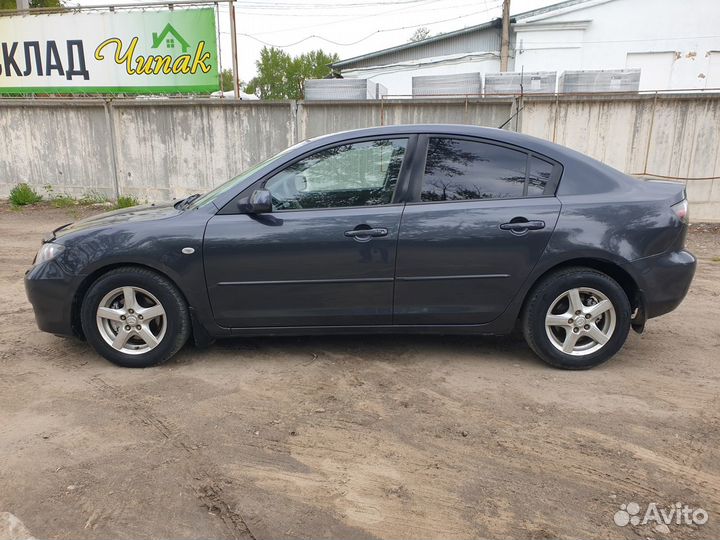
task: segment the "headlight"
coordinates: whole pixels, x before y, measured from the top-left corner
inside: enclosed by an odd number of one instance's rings
[[[47,242],[42,245],[36,256],[33,264],[40,264],[44,262],[48,261],[54,258],[60,254],[65,249],[63,245],[51,242]]]

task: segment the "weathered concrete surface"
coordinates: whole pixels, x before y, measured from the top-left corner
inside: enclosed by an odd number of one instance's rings
[[[13,185],[25,181],[41,189],[51,183],[57,191],[79,196],[92,190],[111,197],[117,192],[153,201],[208,190],[276,152],[303,139],[337,131],[372,126],[406,123],[456,123],[498,127],[516,110],[513,98],[487,98],[483,99],[439,99],[339,102],[252,102],[200,99],[114,100],[107,103],[101,100],[0,100],[0,165],[0,196],[6,196]],[[720,95],[688,94],[683,95],[547,96],[532,96],[524,99],[524,110],[505,127],[564,144],[629,173],[698,178],[720,177]],[[720,179],[687,180],[693,220],[720,221]]]
[[[71,106],[57,104],[47,100],[2,100],[0,107],[0,196],[6,196],[11,188],[18,183],[26,182],[41,190],[47,184],[53,185],[56,191],[79,196],[91,191],[96,191],[106,196],[114,196],[111,156],[112,148],[106,117],[104,102],[100,100],[85,101],[79,100]]]
[[[644,175],[658,175],[686,178],[720,177],[720,97],[693,94],[682,96],[620,96],[609,98],[589,97],[565,98],[556,101],[552,98],[535,98],[528,100],[522,113],[522,132],[559,143],[582,152],[629,174]],[[696,221],[720,221],[720,178],[690,180],[686,181],[689,200],[692,204],[691,218]]]
[[[300,102],[297,110],[298,138],[302,139],[345,130],[384,125],[433,123],[469,124],[482,126],[498,127],[506,121],[512,113],[512,100],[504,99],[467,100],[449,99],[416,99],[411,101],[399,99],[369,102],[365,101],[345,102]]]
[[[190,100],[179,102],[150,101],[138,103],[125,101],[113,106],[118,176],[122,192],[153,200],[165,199],[181,194],[207,191],[231,178],[250,166],[288,147],[294,143],[292,103],[224,102],[220,100],[206,100],[200,105]]]

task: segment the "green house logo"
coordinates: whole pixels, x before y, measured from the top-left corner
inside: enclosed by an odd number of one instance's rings
[[[152,47],[156,49],[163,45],[168,49],[174,49],[178,43],[184,53],[189,49],[190,45],[177,31],[169,22],[160,33],[153,32],[152,37],[153,42]]]

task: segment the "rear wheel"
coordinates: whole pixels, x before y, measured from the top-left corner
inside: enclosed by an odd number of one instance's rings
[[[169,359],[184,345],[190,335],[190,324],[188,310],[182,295],[174,285],[163,277],[149,270],[141,268],[126,267],[110,271],[96,280],[85,295],[81,309],[81,320],[84,333],[88,341],[98,353],[114,363],[126,367],[147,367],[159,364]]]
[[[564,369],[587,369],[605,362],[621,349],[627,337],[630,328],[631,308],[626,294],[620,285],[610,277],[596,270],[578,267],[565,269],[550,275],[536,287],[524,310],[522,320],[523,331],[528,344],[539,357],[549,364]]]

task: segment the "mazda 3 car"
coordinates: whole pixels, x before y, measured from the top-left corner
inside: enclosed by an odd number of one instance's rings
[[[517,133],[463,125],[402,125],[343,132],[304,141],[257,165],[204,195],[196,194],[178,202],[118,210],[59,227],[46,237],[24,281],[40,330],[86,339],[99,354],[120,366],[149,367],[170,359],[189,339],[202,346],[222,337],[353,333],[504,334],[519,326],[532,350],[544,361],[559,368],[585,369],[606,361],[621,349],[631,327],[641,333],[647,321],[677,308],[689,289],[697,261],[684,247],[688,224],[688,205],[683,185],[638,180],[568,148]]]

